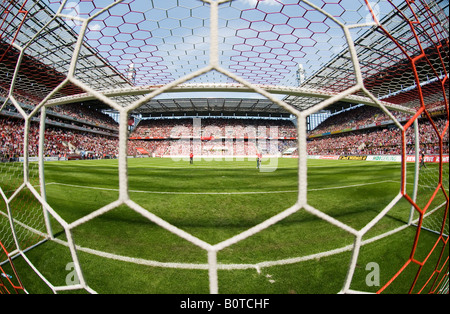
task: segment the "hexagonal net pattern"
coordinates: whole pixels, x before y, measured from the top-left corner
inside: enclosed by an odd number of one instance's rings
[[[449,121],[448,87],[449,35],[448,1],[404,0],[375,1],[355,0],[161,0],[85,1],[23,0],[1,2],[0,28],[0,112],[3,117],[13,112],[23,128],[19,146],[13,148],[21,163],[1,163],[0,240],[4,249],[0,253],[1,265],[13,262],[12,257],[21,256],[53,291],[80,289],[95,292],[84,277],[77,253],[82,249],[74,240],[73,230],[124,205],[153,223],[206,252],[208,257],[207,264],[171,263],[169,267],[208,270],[209,292],[219,293],[218,271],[263,267],[300,262],[305,258],[255,264],[222,264],[218,262],[218,253],[302,211],[314,216],[354,237],[354,243],[348,247],[315,255],[311,259],[346,251],[352,252],[341,293],[359,292],[351,287],[361,248],[376,239],[362,240],[399,202],[406,201],[411,205],[410,221],[399,229],[388,232],[385,236],[415,225],[412,253],[405,263],[377,292],[382,292],[414,265],[415,270],[409,291],[426,289],[438,293],[442,282],[448,283],[448,143]],[[180,106],[167,109],[154,99],[171,92],[219,92],[250,92],[270,101],[264,110],[283,110],[296,119],[298,138],[298,196],[295,204],[249,229],[214,245],[206,242],[168,222],[139,205],[130,197],[127,166],[128,118],[144,109],[148,112],[167,110],[182,112],[190,108]],[[355,228],[312,206],[308,199],[307,133],[306,122],[308,116],[337,103],[360,104],[378,108],[391,119],[399,137],[401,168],[399,192],[373,219],[361,228]],[[71,222],[66,220],[47,202],[44,172],[45,142],[51,134],[46,130],[46,111],[81,102],[103,105],[119,114],[118,134],[112,144],[118,151],[118,199]],[[59,243],[52,233],[51,219],[62,227],[79,282],[72,285],[55,285],[42,274],[28,257],[27,249],[45,238]],[[432,230],[438,236],[427,257],[419,260],[415,252],[421,238],[421,226]],[[432,148],[426,143],[433,143],[438,167],[428,173],[420,166],[421,152]],[[416,287],[416,282],[432,253],[439,256],[422,287]],[[11,125],[6,118],[1,120],[3,147],[11,146]],[[416,166],[413,174],[407,172],[407,161],[412,155]],[[7,178],[18,164],[20,175],[13,174],[17,183],[12,184]],[[109,259],[113,254],[87,250]],[[37,164],[29,159],[34,148]],[[149,262],[160,266],[165,263]]]

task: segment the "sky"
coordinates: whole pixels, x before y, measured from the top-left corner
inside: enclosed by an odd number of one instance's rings
[[[346,42],[341,29],[329,19],[322,23],[324,15],[313,10],[307,4],[291,5],[297,1],[285,0],[235,0],[220,6],[219,43],[221,65],[257,84],[297,85],[296,72],[299,64],[303,64],[306,76],[311,75],[327,62],[333,55],[346,48]],[[122,72],[127,72],[132,62],[136,69],[136,84],[141,85],[150,85],[159,82],[166,83],[206,66],[209,61],[209,6],[198,0],[141,0],[133,1],[127,0],[110,9],[109,14],[102,14],[90,23],[85,41]],[[372,19],[362,0],[343,0],[343,6],[327,4],[324,8],[329,13],[343,20],[343,9],[353,8],[345,13],[345,19],[360,23]],[[113,2],[105,0],[85,1],[72,1],[68,0],[62,13],[68,16],[86,18]],[[225,80],[219,75],[210,73],[192,82],[207,82]],[[65,22],[79,33],[80,22],[66,17]],[[373,1],[374,11],[381,16],[386,9]],[[55,12],[61,1],[47,0]],[[321,1],[313,0],[312,3],[322,6]],[[316,32],[312,39],[312,31]]]
[[[341,27],[324,14],[316,11],[307,3],[294,0],[234,0],[220,6],[219,15],[219,45],[221,66],[252,83],[273,85],[298,86],[296,74],[299,64],[304,68],[305,78],[309,77],[325,66],[332,58],[348,47]],[[199,0],[125,0],[90,22],[85,38],[87,44],[97,50],[100,55],[127,77],[131,63],[136,71],[133,81],[138,85],[158,85],[165,84],[209,65],[209,5]],[[373,19],[364,0],[355,0],[329,1],[328,5],[321,0],[310,0],[311,4],[319,6],[328,13],[347,25],[370,23]],[[68,0],[62,12],[68,17],[63,20],[76,32],[80,31],[80,22],[69,17],[88,18],[114,1],[108,0],[80,1]],[[234,83],[230,79],[217,72],[210,72],[187,83]],[[380,21],[391,11],[391,4],[387,1],[368,1],[376,16]],[[368,25],[351,29],[352,38],[355,39],[368,30]],[[45,0],[55,12],[62,1]],[[186,97],[184,94],[170,94],[170,97]],[[395,6],[404,2],[399,0],[393,0]],[[197,95],[201,97],[210,97],[211,93]],[[244,95],[221,94],[239,97]]]

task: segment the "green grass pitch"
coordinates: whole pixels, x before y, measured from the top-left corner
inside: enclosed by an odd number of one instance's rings
[[[210,244],[219,243],[260,223],[295,204],[297,199],[298,161],[294,159],[278,159],[276,170],[271,172],[261,172],[256,169],[256,161],[247,159],[227,161],[195,160],[192,166],[189,161],[154,158],[128,159],[129,194],[131,199],[147,210],[171,224]],[[137,264],[101,257],[82,250],[77,252],[88,285],[99,293],[209,293],[208,270],[169,267],[173,265],[207,264],[207,252],[187,241],[158,226],[126,206],[121,206],[73,229],[75,243],[81,247],[145,261]],[[352,235],[305,211],[301,210],[263,231],[225,249],[218,253],[218,263],[225,265],[261,265],[259,269],[250,267],[232,270],[219,270],[219,293],[337,293],[343,287],[351,257],[351,250],[325,257],[314,255],[352,245],[355,239]],[[400,163],[389,162],[308,160],[307,204],[359,231],[387,206],[400,191]],[[47,202],[66,222],[70,223],[118,199],[118,160],[75,161],[46,162],[45,167]],[[409,227],[400,232],[362,247],[351,288],[375,293],[380,287],[366,285],[366,264],[374,262],[380,266],[380,285],[391,278],[409,258],[417,228]],[[68,248],[51,240],[26,253],[29,259],[52,284],[62,286],[71,281],[71,257]],[[402,198],[387,215],[366,234],[365,240],[405,225],[408,220],[411,206]],[[33,293],[50,293],[50,289],[34,274],[20,256],[14,262],[26,289]],[[410,265],[385,292],[390,293],[407,293],[418,269],[418,265]],[[415,257],[420,260],[427,258],[430,249],[436,241],[437,234],[421,231],[419,244]],[[65,241],[66,237],[62,227],[52,218],[52,227],[57,239]],[[407,191],[412,194],[414,164],[407,168]],[[439,254],[432,253],[422,272],[431,271]],[[444,202],[444,194],[439,192],[432,205]],[[423,191],[420,202],[424,205],[430,192]],[[306,260],[292,263],[284,262],[302,257]],[[436,165],[429,165],[426,171],[437,171]],[[148,261],[161,263],[150,267]],[[264,267],[266,261],[274,266]],[[5,212],[3,201],[0,210]]]

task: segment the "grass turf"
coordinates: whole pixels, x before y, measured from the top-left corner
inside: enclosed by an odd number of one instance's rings
[[[145,209],[173,225],[210,244],[219,243],[258,224],[292,206],[297,200],[298,167],[296,159],[278,159],[276,172],[259,172],[253,160],[214,161],[196,160],[192,166],[187,162],[168,159],[128,159],[129,197]],[[328,161],[308,160],[308,204],[358,231],[378,215],[399,192],[401,168],[398,163],[358,161]],[[207,263],[207,252],[160,227],[126,206],[122,205],[74,229],[73,234],[76,243],[81,246],[119,255],[165,263]],[[353,243],[354,237],[347,232],[305,211],[301,210],[265,230],[219,252],[217,262],[225,264],[253,264],[305,256],[339,248]],[[340,254],[304,262],[263,268],[260,273],[253,269],[219,271],[219,293],[336,293],[342,288],[350,260],[351,252]],[[70,223],[118,199],[118,167],[117,160],[49,162],[45,166],[47,201],[66,222]],[[83,252],[78,252],[83,271],[90,287],[101,293],[208,293],[208,271],[143,266],[103,258]],[[368,287],[365,282],[367,264],[374,261],[381,266],[381,283],[386,282],[409,258],[416,229],[411,227],[395,235],[362,247],[351,288],[375,292],[379,287]],[[71,262],[69,250],[63,246],[49,241],[26,254],[49,281],[56,285],[64,285],[70,273],[66,266]],[[402,198],[366,235],[366,239],[404,225],[408,220],[411,205]],[[24,271],[21,277],[30,292],[49,292],[48,288],[31,272]],[[407,292],[413,279],[401,275],[389,289],[391,293]],[[421,256],[427,256],[429,248],[436,242],[436,235],[429,233],[421,233]],[[64,229],[52,218],[53,230],[58,239],[65,240]],[[408,166],[407,192],[411,193],[413,166]],[[29,268],[22,259],[18,258],[16,267],[25,270]],[[434,203],[441,203],[445,195],[439,192]],[[27,196],[33,204],[32,196]]]

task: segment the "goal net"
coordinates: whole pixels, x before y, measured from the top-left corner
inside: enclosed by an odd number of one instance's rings
[[[17,0],[0,2],[0,292],[29,292],[20,271],[29,271],[53,292],[81,289],[93,293],[97,292],[85,277],[79,254],[92,254],[102,258],[155,267],[206,272],[208,291],[213,294],[221,292],[221,273],[225,271],[255,269],[313,261],[345,252],[350,254],[342,265],[346,271],[341,283],[340,293],[367,292],[353,280],[359,268],[361,249],[374,241],[402,241],[411,248],[410,254],[373,292],[388,292],[392,284],[401,280],[405,292],[448,293],[449,125],[448,81],[449,33],[448,1],[440,0],[369,0],[151,0],[94,1]],[[159,216],[137,201],[130,191],[128,158],[131,149],[146,156],[166,154],[175,140],[167,134],[145,146],[131,138],[136,121],[144,117],[183,117],[187,114],[213,116],[252,115],[294,119],[296,135],[277,147],[264,142],[278,137],[268,133],[261,138],[262,148],[246,137],[241,149],[257,154],[282,149],[298,161],[295,204],[257,222],[246,230],[214,244],[204,240]],[[313,158],[324,158],[393,161],[399,170],[396,178],[385,178],[385,184],[396,184],[396,195],[386,204],[380,204],[376,215],[362,225],[341,220],[339,216],[311,205],[308,160],[320,148],[308,149],[310,117],[316,114],[355,107],[377,108],[378,114],[362,115],[337,123],[318,136],[323,138],[338,133],[356,148],[351,151],[337,145],[338,139],[330,137],[326,152]],[[166,263],[142,257],[126,257],[107,250],[104,243],[85,247],[76,241],[75,231],[123,207],[196,248],[206,256],[206,262]],[[352,237],[352,244],[318,253],[265,262],[227,264],[219,259],[222,252],[298,214],[305,213]],[[114,195],[99,194],[76,207],[76,201],[65,201],[62,188],[50,203],[47,191],[56,181],[45,177],[48,169],[67,174],[82,187],[90,183],[70,171],[77,162],[70,159],[117,158],[117,173],[94,188],[101,193],[108,190],[106,181],[117,182],[117,189],[109,189]],[[57,262],[69,266],[70,276],[58,281],[41,269],[42,260],[51,260],[53,244],[68,251],[66,260]],[[372,236],[385,219],[405,203],[409,210],[400,227]],[[398,239],[394,234],[408,230],[407,239]],[[209,152],[226,150],[211,142]],[[188,144],[207,139],[181,138]],[[74,183],[58,178],[67,189]],[[242,100],[243,95],[251,95],[252,101]],[[366,128],[366,135],[353,133]],[[212,131],[207,140],[213,140]]]
[[[433,132],[429,132],[430,124],[424,125],[423,123],[418,126],[419,131],[418,134],[420,141],[420,148],[418,167],[417,185],[415,186],[416,192],[416,196],[415,203],[421,208],[425,208],[427,212],[422,219],[422,227],[434,232],[448,236],[449,232],[449,227],[448,220],[443,219],[446,214],[446,208],[447,204],[445,195],[443,191],[448,191],[449,177],[449,167],[445,165],[441,167],[432,161],[437,156],[427,156],[427,152],[433,149],[426,143],[430,141],[429,134]],[[443,121],[439,121],[437,125],[438,129],[442,129],[442,125]],[[419,218],[419,216],[414,210],[414,214],[410,219]]]

